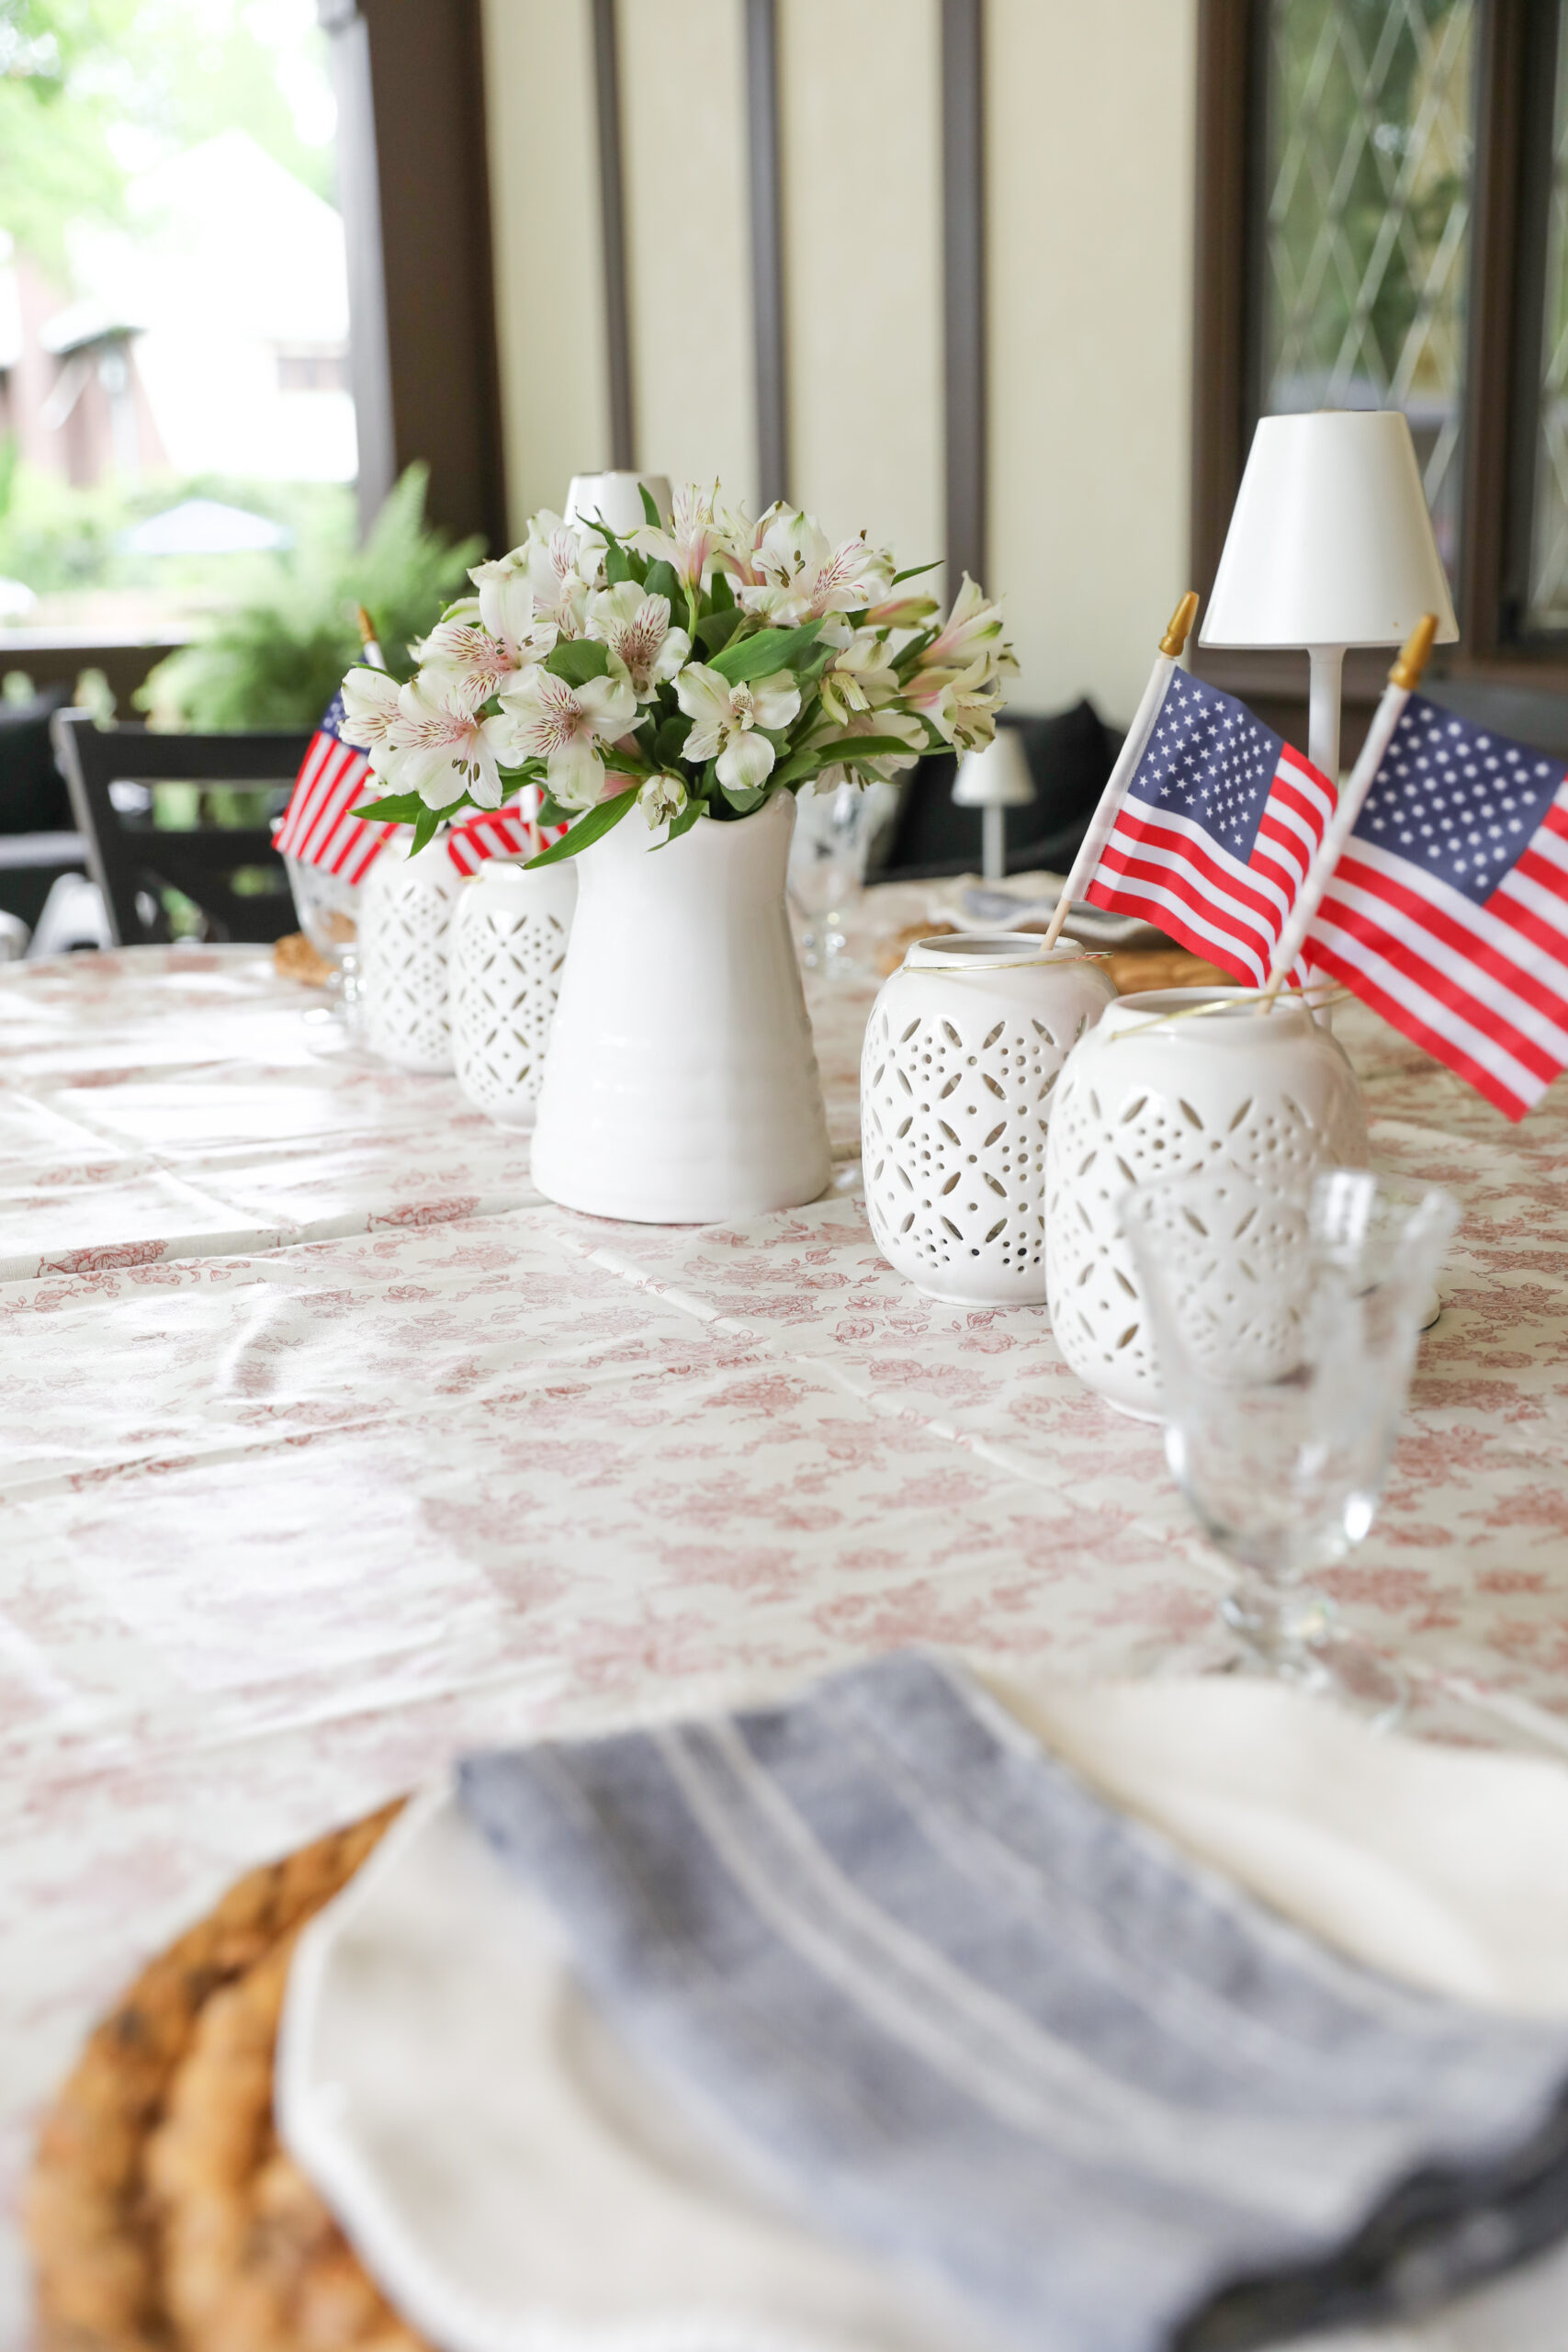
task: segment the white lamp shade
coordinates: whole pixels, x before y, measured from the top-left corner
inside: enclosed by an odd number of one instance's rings
[[[563,520],[569,523],[591,523],[600,517],[616,533],[625,537],[646,522],[640,492],[646,486],[662,517],[668,522],[671,501],[671,485],[667,476],[623,470],[613,470],[572,477]]]
[[[1263,418],[1255,435],[1201,634],[1201,643],[1224,647],[1376,646],[1400,644],[1427,611],[1438,616],[1438,641],[1452,642],[1459,634],[1446,577],[1436,546],[1407,420],[1397,411],[1321,412]]]
[[[1032,803],[1036,796],[1022,741],[1016,729],[999,729],[990,745],[964,756],[951,794],[954,804],[963,807],[1013,807]]]

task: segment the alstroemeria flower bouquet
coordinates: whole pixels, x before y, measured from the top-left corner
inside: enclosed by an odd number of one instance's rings
[[[471,572],[478,594],[453,605],[418,649],[418,674],[405,685],[365,666],[344,679],[345,740],[364,747],[386,795],[357,813],[413,824],[415,850],[465,808],[492,808],[537,785],[541,822],[570,826],[535,863],[570,854],[604,834],[636,805],[673,841],[705,813],[720,820],[746,817],[777,788],[795,789],[824,775],[861,782],[907,767],[927,749],[973,749],[991,741],[1004,678],[1016,668],[999,610],[967,576],[944,625],[931,596],[900,590],[920,571],[901,572],[863,536],[833,548],[813,517],[776,503],[754,524],[714,486],[678,492],[668,528],[644,492],[647,524],[628,536],[543,512],[532,518],[523,546]]]

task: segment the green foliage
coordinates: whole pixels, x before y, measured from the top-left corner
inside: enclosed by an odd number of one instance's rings
[[[637,802],[637,793],[629,787],[625,793],[600,801],[575,820],[570,831],[527,862],[529,868],[558,862],[586,847],[604,835],[624,818]]]
[[[314,725],[360,651],[355,608],[362,603],[373,617],[389,669],[400,677],[410,674],[409,644],[427,633],[483,550],[478,538],[456,544],[423,521],[426,468],[411,465],[386,502],[364,548],[353,548],[346,513],[324,506],[325,529],[303,534],[288,553],[257,560],[257,591],[234,609],[220,615],[206,636],[160,664],[135,698],[160,723],[204,730]]]
[[[280,80],[278,54],[261,36],[243,0],[0,0],[0,227],[62,288],[68,283],[67,230],[75,221],[121,219],[127,175],[118,156],[128,138],[150,157],[178,153],[224,129],[242,128],[289,171],[331,201],[333,196],[332,147],[303,138]],[[297,75],[316,71],[324,103],[327,70],[325,35],[315,31],[295,64]]]
[[[602,642],[593,639],[577,639],[558,643],[544,662],[543,668],[575,688],[608,673],[608,650]]]

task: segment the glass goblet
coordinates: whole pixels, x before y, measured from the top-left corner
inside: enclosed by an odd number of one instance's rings
[[[873,829],[870,796],[858,786],[841,781],[797,795],[797,816],[788,867],[788,892],[805,923],[801,957],[806,967],[834,978],[853,969],[847,954],[846,916],[863,889]]]
[[[361,893],[359,886],[333,872],[286,854],[284,861],[300,926],[310,945],[331,968],[327,985],[333,1000],[333,1015],[353,1028],[358,990],[357,928]]]
[[[1167,1459],[1208,1539],[1241,1573],[1220,1613],[1243,1647],[1238,1663],[1338,1697],[1388,1723],[1403,1712],[1406,1685],[1399,1670],[1339,1634],[1332,1605],[1304,1579],[1344,1557],[1371,1528],[1402,1412],[1432,1281],[1459,1215],[1450,1195],[1400,1188],[1368,1171],[1336,1169],[1317,1177],[1305,1202],[1294,1203],[1241,1175],[1217,1171],[1134,1188],[1120,1204],[1158,1357]]]

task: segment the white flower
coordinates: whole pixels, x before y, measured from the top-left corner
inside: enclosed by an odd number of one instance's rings
[[[763,783],[775,763],[774,748],[758,729],[783,729],[796,717],[801,704],[798,685],[788,672],[780,671],[756,680],[733,685],[716,671],[703,663],[692,663],[676,678],[676,695],[682,710],[695,721],[682,746],[682,758],[696,765],[719,753],[716,771],[718,783],[733,789],[752,788]]]
[[[629,679],[613,658],[612,673],[575,686],[536,665],[502,694],[502,725],[507,726],[516,764],[528,758],[545,759],[549,791],[563,807],[587,808],[600,797],[605,773],[594,751],[597,741],[616,738],[636,719],[637,703]]]
[[[687,805],[687,793],[683,780],[672,775],[663,774],[649,778],[639,790],[639,800],[650,830],[667,820],[673,820]]]
[[[850,713],[847,721],[835,720],[823,712],[813,724],[807,741],[808,747],[817,748],[826,742],[841,742],[847,738],[875,736],[898,740],[910,747],[906,753],[888,753],[852,762],[856,775],[886,779],[908,766],[927,749],[928,738],[920,719],[901,705]],[[843,773],[842,763],[822,770],[822,777]],[[817,788],[824,789],[820,777]]]
[[[587,635],[604,642],[625,665],[638,702],[653,701],[660,684],[675,676],[691,650],[691,639],[684,630],[671,628],[669,600],[661,595],[649,595],[641,586],[628,580],[592,596],[588,608]]]
[[[722,531],[714,511],[719,487],[716,481],[712,491],[704,491],[694,484],[683,484],[673,492],[670,530],[657,530],[645,524],[633,536],[639,549],[669,560],[684,586],[699,589],[721,544]]]
[[[502,558],[473,568],[468,575],[479,589],[482,612],[489,590],[499,614],[503,599],[515,599],[520,589],[527,592],[530,627],[550,624],[563,639],[581,637],[592,580],[582,569],[582,550],[576,534],[547,511],[532,518],[525,543]]]
[[[463,702],[439,700],[416,678],[399,690],[397,716],[389,727],[384,763],[377,771],[404,788],[413,789],[430,808],[445,808],[467,793],[480,808],[499,808],[504,796],[499,768],[509,753],[503,721],[497,718],[479,719]]]
[[[347,672],[341,689],[345,720],[341,730],[342,741],[370,752],[372,769],[380,774],[380,761],[387,752],[390,729],[398,715],[399,684],[383,670],[357,664]]]
[[[1017,672],[1017,660],[1001,635],[1003,621],[1000,605],[990,601],[966,573],[948,620],[935,639],[921,651],[915,668],[902,687],[902,698],[910,708],[923,715],[946,741],[960,749],[980,749],[993,739],[1004,677]]]
[[[479,597],[454,607],[421,648],[422,675],[441,700],[461,700],[476,710],[518,673],[548,656],[559,634],[554,622],[538,617],[528,576],[523,570],[507,570],[503,564],[480,568],[493,575],[481,582]]]
[[[984,591],[964,571],[959,594],[940,634],[919,656],[920,668],[966,670],[982,652],[997,671],[1018,669],[1010,648],[1002,641],[1003,616],[999,602],[987,602]]]
[[[873,628],[854,632],[830,662],[820,682],[821,707],[838,724],[848,725],[852,714],[869,712],[897,698],[900,682],[890,663],[886,640]]]
[[[790,627],[828,614],[862,608],[888,594],[894,568],[891,553],[870,549],[863,534],[833,549],[817,521],[803,512],[779,506],[763,517],[748,569],[760,577],[760,585],[742,585],[739,600],[747,610],[762,615],[773,624]]]

